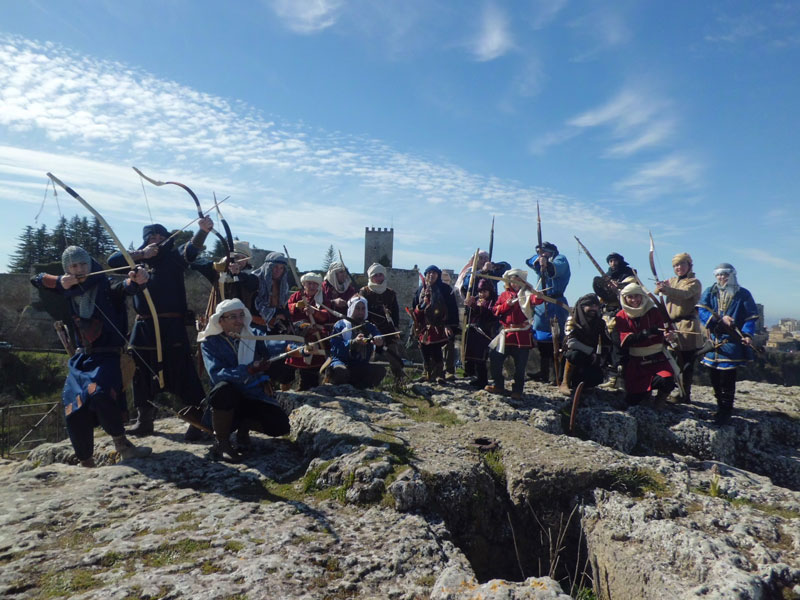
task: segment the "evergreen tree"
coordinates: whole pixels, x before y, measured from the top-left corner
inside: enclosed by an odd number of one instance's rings
[[[90,231],[93,242],[95,245],[95,256],[100,262],[105,263],[108,257],[117,249],[114,241],[96,217],[93,217],[90,227]]]
[[[36,249],[34,229],[30,226],[26,226],[24,230],[18,239],[19,241],[17,249],[11,257],[9,265],[9,271],[13,273],[26,273],[30,272],[31,266],[37,261],[35,255]]]
[[[51,254],[50,245],[50,237],[44,224],[43,223],[36,231],[34,235],[34,254],[35,258],[33,264],[41,262]]]
[[[60,261],[64,250],[67,246],[71,244],[68,237],[69,230],[69,226],[66,218],[62,215],[59,219],[58,223],[52,231],[50,235],[50,241],[47,255],[40,257],[40,262],[47,262]]]
[[[323,271],[327,273],[331,263],[335,261],[335,253],[333,245],[330,245],[325,254],[323,260],[322,267]]]
[[[213,250],[210,256],[213,260],[218,260],[224,257],[227,253],[227,244],[223,244],[223,242],[217,238],[215,242]]]

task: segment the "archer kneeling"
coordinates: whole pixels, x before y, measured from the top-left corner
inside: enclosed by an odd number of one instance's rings
[[[344,332],[331,340],[330,349],[331,362],[328,367],[327,378],[330,383],[337,384],[349,383],[358,388],[368,388],[377,386],[387,373],[385,367],[370,362],[376,348],[380,350],[383,348],[383,340],[377,327],[366,320],[368,312],[368,304],[366,299],[360,296],[352,296],[348,302],[347,317],[340,320],[333,326],[333,333]]]
[[[253,430],[272,436],[281,436],[290,432],[289,418],[276,401],[267,372],[270,366],[270,359],[286,349],[286,341],[264,341],[252,339],[258,336],[258,332],[251,329],[251,313],[239,299],[230,299],[219,303],[207,326],[198,336],[205,366],[213,386],[206,399],[211,408],[215,442],[213,453],[215,457],[233,461],[240,461],[241,453],[250,448],[249,430]],[[230,442],[230,434],[237,429],[237,449],[233,448]]]

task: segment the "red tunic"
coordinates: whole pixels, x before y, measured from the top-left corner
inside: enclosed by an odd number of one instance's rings
[[[674,376],[674,372],[664,352],[664,333],[660,331],[642,340],[634,342],[629,337],[644,330],[655,328],[664,329],[664,321],[657,307],[653,307],[641,317],[633,318],[629,316],[621,309],[615,316],[615,327],[620,336],[622,350],[627,350],[629,357],[624,373],[626,392],[632,394],[647,392],[652,390],[652,379],[656,374],[665,379]],[[648,353],[648,348],[653,351]]]
[[[304,309],[297,306],[299,301],[303,300],[311,306],[319,307],[313,297],[309,298],[303,290],[298,290],[291,295],[287,303],[291,318],[295,324],[300,323],[299,329],[305,333],[307,327],[312,325]],[[291,355],[285,362],[292,367],[309,369],[314,368],[318,369],[325,361],[326,357],[324,353],[312,355],[310,363],[305,361],[306,357],[299,355]],[[334,322],[332,315],[324,308],[313,312],[317,334],[313,334],[309,341],[323,337],[328,333],[327,324]],[[326,304],[324,294],[322,303]],[[316,351],[320,349],[319,345],[315,347]]]
[[[507,331],[505,334],[505,342],[506,346],[514,346],[524,348],[531,348],[534,346],[531,326],[527,318],[517,302],[510,302],[517,298],[517,292],[512,289],[508,289],[501,294],[494,306],[494,312],[499,318],[501,325],[504,330],[521,328],[527,323],[529,324],[521,331]],[[540,304],[544,301],[533,297],[532,304]]]

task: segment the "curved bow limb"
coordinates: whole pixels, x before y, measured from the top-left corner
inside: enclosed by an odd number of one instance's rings
[[[191,197],[195,205],[198,216],[198,219],[203,219],[207,215],[204,215],[198,198],[191,188],[186,185],[179,182],[171,181],[162,181],[156,180],[145,175],[141,170],[134,166],[133,169],[141,178],[156,186],[173,185],[177,186],[186,191]],[[210,232],[214,233],[228,250],[228,257],[232,248],[232,242],[230,246],[227,240],[219,232],[212,228]]]
[[[94,208],[76,192],[51,173],[48,171],[47,175],[54,183],[58,185],[79,202],[94,216],[106,230],[115,243],[131,269],[134,270],[137,266],[124,245],[107,222],[98,211]],[[163,358],[160,330],[160,326],[156,309],[148,289],[144,288],[142,292],[151,314],[154,326],[154,331],[156,346],[157,361],[156,370],[160,388],[163,389],[165,385],[164,379]]]

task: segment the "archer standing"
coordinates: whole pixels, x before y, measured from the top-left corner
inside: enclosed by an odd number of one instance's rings
[[[503,368],[503,363],[507,354],[512,357],[515,365],[514,378],[511,395],[512,399],[521,399],[524,385],[525,368],[530,350],[535,344],[531,327],[535,305],[542,302],[537,293],[527,282],[527,272],[520,269],[510,269],[503,274],[506,285],[506,289],[497,300],[493,310],[500,321],[502,328],[489,345],[490,349],[489,359],[491,375],[494,383],[484,388],[487,392],[498,394],[505,394]]]
[[[123,413],[127,411],[120,363],[127,340],[127,314],[125,300],[145,287],[148,281],[148,274],[143,268],[130,271],[125,281],[115,281],[103,274],[89,274],[101,270],[100,266],[82,247],[68,246],[61,255],[65,274],[61,276],[40,273],[30,281],[36,288],[51,290],[67,299],[74,325],[76,352],[69,360],[69,370],[62,394],[66,425],[73,448],[81,466],[93,468],[94,428],[99,424],[112,439],[116,449],[124,459],[142,457],[150,454],[151,448],[135,447],[125,436]]]
[[[425,269],[423,283],[417,290],[412,303],[417,334],[423,359],[423,380],[445,384],[443,347],[454,335],[458,322],[458,311],[456,302],[451,287],[441,280],[442,271],[434,264]]]
[[[710,369],[711,380],[718,407],[714,420],[719,424],[727,423],[733,411],[737,372],[737,368],[753,358],[752,337],[755,333],[758,316],[758,310],[751,293],[738,284],[735,267],[728,263],[722,263],[713,271],[717,282],[705,290],[697,306],[699,317],[709,333],[716,348],[704,356],[701,363]]]
[[[526,264],[533,270],[539,279],[540,285],[536,286],[538,290],[550,297],[568,305],[567,299],[564,294],[571,276],[569,263],[565,255],[560,254],[556,245],[549,242],[544,242],[536,247],[536,254],[527,260]],[[534,375],[533,379],[544,383],[551,382],[555,383],[555,377],[550,375],[550,369],[554,359],[554,342],[559,343],[561,339],[553,339],[553,318],[558,322],[559,338],[564,329],[569,312],[566,308],[552,303],[542,303],[535,306],[533,325],[533,331],[540,354],[540,370],[538,374]]]
[[[683,398],[674,401],[689,403],[696,355],[698,349],[703,346],[703,334],[696,306],[702,295],[702,286],[692,270],[693,263],[692,258],[688,253],[679,253],[673,257],[672,264],[675,276],[666,281],[659,281],[656,285],[656,292],[666,296],[666,307],[670,318],[674,324],[677,331],[677,344],[682,366],[681,374],[684,393]],[[673,402],[672,398],[668,401]]]
[[[191,353],[186,327],[188,312],[184,279],[184,273],[203,250],[205,239],[213,227],[213,221],[206,216],[198,221],[199,230],[190,241],[175,249],[165,227],[159,223],[143,227],[143,245],[130,253],[134,261],[148,266],[151,273],[148,287],[156,309],[160,328],[165,388],[179,397],[186,406],[198,408],[189,419],[200,421],[199,407],[205,396]],[[137,410],[137,422],[127,431],[136,436],[151,435],[154,430],[154,407],[149,401],[158,391],[151,373],[158,371],[154,322],[143,294],[138,292],[134,299],[134,307],[137,314],[131,343],[136,350],[137,371],[134,377],[134,406]],[[111,267],[125,266],[126,260],[120,251],[109,256],[108,262]],[[203,436],[200,430],[190,424],[185,436],[188,441],[197,441]]]
[[[466,337],[465,360],[465,373],[472,373],[477,377],[470,381],[470,385],[481,389],[488,385],[487,361],[489,343],[497,333],[499,322],[494,310],[497,298],[495,282],[481,277],[476,284],[476,295],[465,298],[465,308],[468,312],[469,319],[466,330],[470,333]]]

